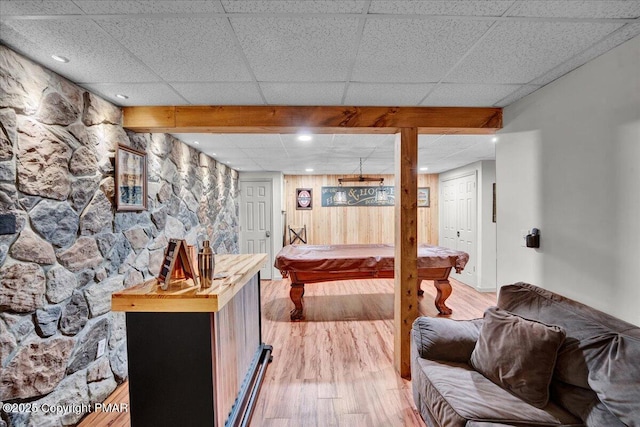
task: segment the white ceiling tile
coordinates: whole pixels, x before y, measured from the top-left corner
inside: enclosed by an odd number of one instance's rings
[[[523,85],[518,89],[495,104],[498,107],[505,107],[509,105],[519,99],[535,91],[542,86],[536,85]]]
[[[57,15],[64,15],[83,14],[83,11],[71,1],[60,1],[56,0],[40,1],[9,1],[5,0],[0,3],[1,15],[5,16],[28,15],[36,16]]]
[[[578,54],[569,59],[531,82],[534,84],[544,85],[556,79],[573,70],[624,42],[640,34],[640,21],[639,23],[627,24],[604,39]]]
[[[237,147],[246,151],[248,149],[261,149],[278,150],[282,149],[282,144],[280,140],[280,135],[274,134],[231,134],[229,135],[221,135],[226,139]]]
[[[640,2],[633,0],[591,0],[587,1],[581,0],[528,0],[517,3],[519,4],[509,14],[509,16],[536,17],[573,18],[636,18],[640,17]]]
[[[309,141],[300,141],[297,134],[280,134],[280,141],[282,145],[288,148],[295,147],[303,149],[307,149],[315,147],[323,147],[330,146],[334,138],[334,134],[312,134],[312,139]]]
[[[225,19],[214,17],[191,17],[189,18],[169,18],[125,19],[119,18],[99,19],[98,22],[116,39],[139,58],[165,80],[170,81],[194,82],[217,81],[249,81],[253,79],[248,71],[241,56],[237,50]]]
[[[254,159],[262,159],[272,161],[280,161],[284,160],[289,161],[291,157],[288,152],[281,147],[274,146],[276,147],[254,148],[250,148],[243,149],[243,151],[247,157]]]
[[[497,25],[489,35],[481,41],[465,59],[447,78],[448,82],[517,84],[527,83],[561,63],[569,57],[575,55],[619,28],[621,24],[613,23],[557,22],[533,22],[520,21],[516,22],[503,22]]]
[[[521,85],[493,85],[471,84],[440,83],[421,105],[430,106],[464,106],[481,107],[492,106],[499,101],[519,88]]]
[[[300,0],[296,1],[286,0],[272,0],[268,1],[260,0],[222,0],[222,4],[228,13],[362,13],[364,5],[368,2],[361,0],[342,0],[338,1],[316,0]]]
[[[514,2],[514,0],[490,1],[485,0],[445,1],[429,1],[423,0],[419,1],[411,0],[372,0],[368,13],[385,14],[406,14],[410,15],[419,14],[429,15],[466,16],[501,16]]]
[[[117,105],[122,106],[155,105],[188,105],[187,101],[176,93],[170,86],[164,83],[138,83],[134,84],[128,83],[95,83],[91,84],[84,84],[83,87]],[[129,99],[121,99],[116,97],[116,94],[126,95]]]
[[[260,86],[268,104],[273,105],[340,105],[345,85],[344,83],[279,83],[261,82]]]
[[[102,0],[98,1],[92,0],[75,0],[75,2],[86,14],[149,14],[172,13],[222,13],[224,10],[219,2],[215,1],[198,1],[194,0],[184,1],[179,0],[127,1],[122,0],[112,1]]]
[[[321,82],[345,80],[348,74],[357,37],[358,19],[331,16],[324,18],[277,18],[270,17],[230,18],[237,37],[257,79],[261,81],[317,81]]]
[[[432,20],[406,19],[400,20],[391,18],[368,20],[365,26],[354,69],[352,80],[362,82],[438,82],[474,43],[489,27],[492,23],[485,21],[457,20]]]
[[[230,82],[210,83],[205,82],[201,83],[171,83],[174,89],[193,105],[259,105],[263,103],[257,84],[252,82]]]
[[[434,86],[433,84],[405,84],[383,83],[359,83],[355,82],[348,85],[344,105],[371,106],[416,106],[420,101]]]
[[[88,20],[46,19],[48,20],[8,20],[0,22],[0,32],[3,43],[19,51],[27,52],[30,58],[63,76],[77,83],[128,82],[145,82],[160,81],[157,77],[126,50],[104,33],[98,25]],[[70,63],[62,64],[55,61],[50,57],[55,54],[69,58]]]

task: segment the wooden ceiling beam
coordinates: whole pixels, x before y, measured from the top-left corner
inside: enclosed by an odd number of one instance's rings
[[[486,134],[493,133],[502,127],[502,109],[490,107],[375,107],[324,106],[161,106],[157,107],[123,107],[123,127],[138,132],[189,133],[295,133],[304,128],[314,133],[396,133],[403,128],[416,128],[421,134]]]

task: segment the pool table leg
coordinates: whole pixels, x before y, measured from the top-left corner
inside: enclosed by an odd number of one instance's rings
[[[304,293],[304,283],[292,283],[290,290],[290,297],[295,306],[293,310],[291,310],[290,315],[291,321],[299,321],[304,319],[303,310],[303,300],[302,300]]]
[[[446,299],[450,296],[452,292],[452,288],[448,280],[434,280],[434,285],[437,289],[437,293],[435,301],[435,305],[437,309],[441,315],[451,315],[452,311],[445,303]]]

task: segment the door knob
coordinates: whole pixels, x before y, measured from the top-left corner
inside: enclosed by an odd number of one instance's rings
[[[266,231],[266,233],[265,233],[267,238],[270,237],[270,231]]]

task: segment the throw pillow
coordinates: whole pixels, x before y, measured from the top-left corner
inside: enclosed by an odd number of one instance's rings
[[[485,311],[479,337],[470,360],[472,366],[491,381],[536,407],[541,408],[547,405],[549,397],[549,388],[556,361],[558,350],[566,336],[564,329],[558,326],[551,326],[535,321],[526,319],[492,306]]]

